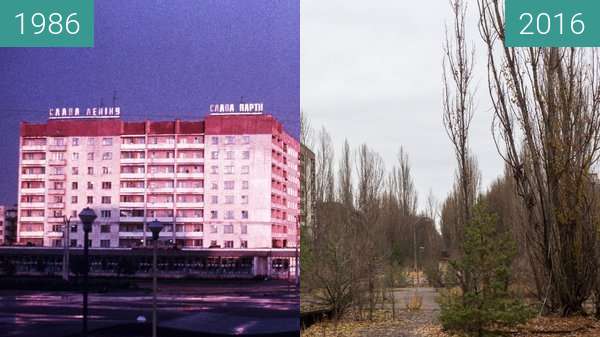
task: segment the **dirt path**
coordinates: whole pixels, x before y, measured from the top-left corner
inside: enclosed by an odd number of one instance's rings
[[[364,328],[359,331],[358,336],[363,337],[421,337],[414,332],[414,330],[427,324],[437,322],[439,311],[439,306],[436,301],[437,293],[435,289],[431,288],[418,288],[415,292],[415,288],[401,288],[394,291],[396,299],[396,307],[400,309],[397,311],[396,322],[382,327]],[[415,293],[422,297],[422,305],[420,310],[416,311],[410,311],[405,308],[407,304]],[[391,309],[391,303],[387,306]]]

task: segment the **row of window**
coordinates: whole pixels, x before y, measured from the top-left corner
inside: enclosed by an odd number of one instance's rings
[[[234,160],[235,158],[234,151],[225,151],[225,159],[228,160]],[[240,159],[246,160],[250,159],[250,151],[243,151],[242,150]],[[211,159],[215,160],[219,159],[219,151],[212,151],[211,154]]]
[[[232,210],[226,210],[224,215],[224,219],[227,220],[234,220],[235,218],[235,212]],[[219,218],[219,215],[217,210],[211,210],[210,213],[210,219],[211,219],[215,220]],[[249,217],[249,212],[246,210],[242,210],[241,213],[240,218],[243,219],[248,219]]]
[[[111,240],[103,239],[99,241],[99,248],[110,248]],[[199,247],[203,247],[203,239],[196,239],[191,242],[187,246]],[[223,248],[234,248],[234,240],[223,240]],[[71,239],[69,243],[71,247],[80,247],[83,245],[79,243],[79,240]],[[64,242],[60,239],[56,239],[51,243],[55,247],[62,247]],[[209,248],[221,248],[217,240],[211,240]],[[248,248],[248,242],[245,240],[240,240],[239,248]],[[132,245],[126,240],[119,240],[122,241],[119,245],[121,247],[129,247]],[[88,243],[90,247],[95,247],[93,240],[89,239]],[[180,244],[182,240],[178,240]]]

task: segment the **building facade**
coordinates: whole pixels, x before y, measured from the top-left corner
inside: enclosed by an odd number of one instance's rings
[[[216,112],[199,121],[156,121],[128,122],[117,119],[53,119],[44,124],[21,123],[17,243],[22,245],[52,247],[83,247],[83,232],[77,215],[85,206],[94,209],[98,217],[90,235],[92,248],[128,248],[146,246],[151,236],[146,224],[156,219],[164,223],[166,228],[160,234],[161,244],[193,249],[287,249],[296,247],[300,199],[299,144],[272,115],[257,113],[220,113]]]
[[[6,237],[5,230],[6,230],[5,225],[6,224],[5,217],[5,207],[0,205],[0,245],[4,245],[5,243],[5,235]]]

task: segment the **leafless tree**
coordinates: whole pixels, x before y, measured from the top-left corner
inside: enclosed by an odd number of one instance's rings
[[[526,236],[539,297],[545,300],[548,309],[567,315],[582,312],[582,303],[589,297],[595,281],[598,266],[593,254],[596,249],[596,240],[597,220],[590,211],[592,207],[592,169],[597,162],[600,148],[600,88],[598,79],[600,72],[597,50],[573,48],[511,48],[505,45],[504,26],[504,0],[478,0],[480,32],[487,49],[487,57],[489,90],[494,112],[493,134],[499,152],[510,168],[527,212]]]

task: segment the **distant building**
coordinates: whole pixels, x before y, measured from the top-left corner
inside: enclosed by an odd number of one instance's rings
[[[306,228],[311,229],[313,224],[315,215],[315,155],[309,148],[302,144],[300,154],[300,165],[301,205],[300,214],[301,212],[301,225]]]
[[[5,207],[0,205],[0,245],[4,245],[5,243]]]
[[[151,234],[146,225],[156,218],[167,225],[161,233],[162,244],[197,249],[243,250],[248,249],[281,249],[295,247],[298,236],[296,228],[300,199],[299,144],[273,116],[252,111],[248,113],[221,113],[222,108],[211,106],[211,113],[202,121],[156,121],[126,122],[116,118],[83,118],[77,111],[62,113],[60,109],[52,110],[50,120],[44,124],[22,123],[20,132],[19,195],[17,241],[22,245],[53,247],[63,247],[63,224],[65,217],[72,217],[68,246],[79,247],[83,245],[83,233],[76,216],[85,207],[92,207],[99,216],[90,236],[92,248],[108,248],[145,246]]]
[[[4,212],[4,245],[13,245],[18,241],[16,240],[17,234],[18,210],[17,204],[11,207],[5,207]]]

